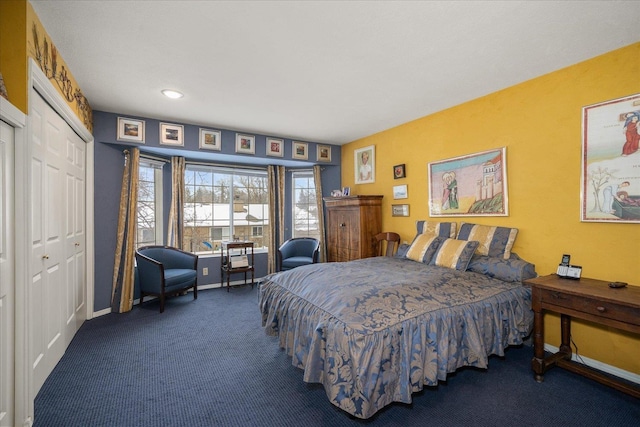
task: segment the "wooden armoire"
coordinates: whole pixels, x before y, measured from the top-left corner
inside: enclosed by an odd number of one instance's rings
[[[377,255],[377,246],[374,236],[381,231],[382,214],[381,207],[383,195],[360,195],[358,196],[332,197],[323,198],[326,208],[327,252],[328,262],[341,262],[370,257]]]

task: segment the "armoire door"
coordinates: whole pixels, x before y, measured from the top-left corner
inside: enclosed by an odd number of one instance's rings
[[[13,230],[14,192],[13,176],[14,166],[14,128],[3,121],[0,121],[0,427],[14,426],[14,362],[15,340],[14,332],[15,324],[14,320],[15,300],[14,236]]]
[[[85,243],[84,188],[86,180],[84,167],[86,163],[84,143],[65,121],[32,89],[29,114],[30,130],[29,211],[31,215],[29,222],[30,249],[28,295],[30,318],[33,322],[30,331],[31,356],[30,361],[33,371],[34,394],[36,394],[63,354],[85,317],[81,308],[86,306],[84,260]]]

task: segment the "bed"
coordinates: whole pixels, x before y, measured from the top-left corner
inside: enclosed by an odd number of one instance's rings
[[[463,366],[488,368],[488,357],[493,354],[503,356],[505,347],[522,344],[532,330],[531,291],[521,281],[535,275],[535,266],[510,253],[490,254],[490,242],[483,253],[476,250],[483,244],[476,240],[460,240],[434,234],[418,233],[411,245],[405,245],[396,257],[378,257],[340,263],[313,264],[266,276],[260,283],[259,302],[265,333],[278,337],[279,344],[292,359],[292,365],[302,369],[304,382],[322,384],[330,402],[353,416],[366,419],[391,402],[411,403],[411,394],[445,380],[448,374]],[[489,240],[504,240],[493,233]]]

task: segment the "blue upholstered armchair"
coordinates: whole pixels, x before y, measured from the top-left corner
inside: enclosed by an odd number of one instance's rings
[[[149,295],[158,296],[160,300],[160,313],[164,312],[165,298],[170,295],[179,294],[193,287],[194,299],[197,299],[197,270],[198,256],[172,247],[164,246],[146,246],[138,249],[135,254],[136,258],[140,291],[140,305],[142,305],[144,296]]]
[[[293,238],[286,241],[282,244],[278,250],[278,271],[288,270],[300,266],[319,262],[318,261],[320,242],[314,238],[305,237],[301,238]]]

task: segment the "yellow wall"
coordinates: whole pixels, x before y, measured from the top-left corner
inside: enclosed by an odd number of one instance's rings
[[[8,0],[0,2],[0,68],[10,101],[16,107],[26,114],[27,110],[27,65],[26,22],[27,4],[25,0]]]
[[[409,242],[415,233],[415,220],[429,219],[427,176],[427,163],[505,146],[507,150],[509,217],[462,217],[437,219],[515,227],[520,230],[513,251],[535,264],[539,275],[554,273],[563,253],[571,254],[571,263],[583,266],[583,276],[605,280],[625,281],[640,286],[640,224],[610,223],[585,223],[580,221],[581,133],[582,107],[640,92],[640,42],[446,110],[344,145],[342,149],[342,186],[350,186],[353,194],[383,194],[383,231],[397,231]],[[639,337],[575,320],[572,333],[580,354],[640,375]],[[354,185],[354,149],[375,145],[376,165],[376,183]],[[391,217],[392,186],[407,183],[409,199],[394,201],[410,204],[410,217]],[[558,316],[548,314],[545,341],[557,347],[560,341]],[[393,165],[406,164],[407,178],[393,180]]]
[[[88,130],[92,132],[92,110],[65,62],[38,18],[30,3],[25,0],[2,0],[0,4],[0,71],[3,75],[10,102],[26,114],[28,113],[28,94],[29,90],[28,57],[33,58],[40,68]]]

